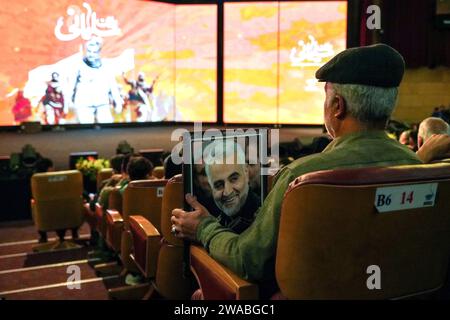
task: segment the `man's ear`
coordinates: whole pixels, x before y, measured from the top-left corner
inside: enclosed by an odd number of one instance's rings
[[[346,108],[346,103],[345,99],[341,96],[340,95],[336,95],[335,98],[335,104],[334,117],[341,120],[346,117],[346,112],[347,106]]]

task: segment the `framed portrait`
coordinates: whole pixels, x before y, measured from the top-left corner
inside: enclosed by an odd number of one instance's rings
[[[253,221],[266,196],[267,190],[267,176],[263,170],[267,165],[264,161],[268,146],[267,139],[267,129],[249,129],[245,131],[241,130],[208,130],[201,133],[186,133],[183,137],[183,177],[185,194],[189,193],[195,196],[200,203],[208,210],[210,214],[218,218],[220,223],[238,233],[243,232]],[[186,202],[185,204],[186,210],[192,210]]]

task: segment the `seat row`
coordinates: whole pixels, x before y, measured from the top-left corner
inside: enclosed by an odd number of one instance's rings
[[[331,170],[306,174],[293,181],[285,195],[282,206],[276,254],[276,279],[280,291],[273,298],[298,299],[345,299],[400,298],[436,292],[446,284],[450,251],[450,164],[432,164],[374,168]],[[204,299],[259,299],[258,285],[242,279],[220,263],[211,258],[202,247],[184,242],[171,233],[171,211],[184,206],[183,177],[179,175],[169,180],[132,181],[126,188],[122,198],[117,190],[111,193],[108,211],[98,205],[94,211],[85,205],[85,214],[91,226],[101,234],[110,250],[116,253],[120,262],[114,264],[123,275],[129,272],[140,273],[145,280],[137,285],[121,287],[109,290],[111,297],[121,299],[143,298],[190,299],[193,292],[200,287]],[[189,268],[194,276],[189,276]]]

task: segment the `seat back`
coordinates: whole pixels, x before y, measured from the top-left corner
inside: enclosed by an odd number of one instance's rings
[[[276,278],[282,294],[289,299],[361,299],[400,298],[432,291],[442,286],[446,277],[450,247],[450,164],[433,164],[389,167],[322,171],[301,176],[291,183],[284,197],[282,206],[276,258]]]
[[[32,196],[34,200],[33,217],[38,230],[43,231],[51,231],[63,229],[79,227],[83,221],[83,213],[82,200],[83,184],[81,171],[73,170],[69,171],[64,171],[33,174],[31,181]]]
[[[113,174],[113,169],[111,168],[102,168],[97,174],[97,190],[99,190],[101,186],[103,181],[109,179]]]
[[[123,210],[122,215],[125,224],[125,228],[128,228],[128,217],[132,215],[140,215],[146,218],[160,231],[161,204],[165,187],[167,183],[167,180],[140,180],[138,181],[133,181],[128,184],[123,195],[123,202],[122,206]]]
[[[122,189],[118,186],[115,186],[110,192],[108,198],[108,209],[118,210],[119,212],[122,211],[123,203],[123,197],[120,191]]]
[[[164,297],[168,299],[187,299],[190,295],[190,279],[184,277],[183,267],[184,261],[184,242],[171,233],[172,224],[170,220],[172,215],[172,210],[176,208],[183,208],[184,204],[184,195],[183,184],[181,175],[175,175],[167,184],[162,203],[161,218],[161,233],[163,237],[158,257],[158,263],[155,281],[158,292]]]
[[[109,192],[108,199],[108,205],[107,209],[105,208],[98,203],[96,204],[95,211],[96,229],[105,240],[107,237],[106,216],[105,216],[106,209],[123,211],[122,210],[122,195],[120,192],[120,187],[116,186]]]

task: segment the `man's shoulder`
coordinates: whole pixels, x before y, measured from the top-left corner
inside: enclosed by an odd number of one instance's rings
[[[324,153],[318,153],[310,155],[297,159],[285,167],[285,171],[291,175],[296,177],[302,174],[314,171],[322,170],[323,167],[329,166],[333,155],[328,155]]]

